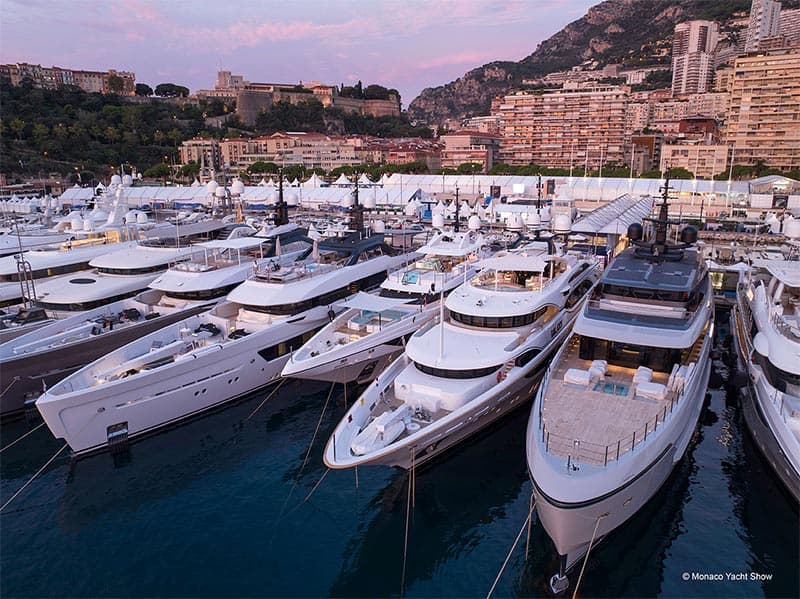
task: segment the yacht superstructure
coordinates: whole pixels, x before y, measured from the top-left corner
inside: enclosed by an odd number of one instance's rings
[[[750,274],[738,286],[736,303],[732,316],[734,340],[738,349],[739,368],[748,373],[749,383],[743,390],[742,409],[745,421],[760,450],[796,501],[800,502],[800,261],[778,260],[755,260],[753,266],[766,274]]]
[[[596,280],[597,263],[593,259],[551,254],[552,244],[535,241],[516,250],[500,253],[481,262],[479,274],[453,291],[444,302],[438,321],[430,321],[408,339],[403,357],[390,364],[365,391],[334,430],[324,452],[324,461],[330,468],[345,468],[368,464],[392,465],[407,468],[427,461],[531,398],[552,352],[561,344],[584,300]]]
[[[490,251],[483,235],[476,231],[461,232],[440,232],[417,251],[422,257],[389,274],[381,285],[378,297],[361,294],[341,301],[338,305],[347,309],[293,354],[282,375],[299,378],[341,382],[369,380],[403,351],[405,342],[412,333],[420,328],[437,314],[439,298],[473,276],[480,259],[486,257]]]
[[[554,593],[567,588],[566,572],[586,553],[590,543],[596,542],[626,521],[656,493],[685,452],[697,424],[709,377],[713,322],[713,294],[705,262],[694,247],[696,230],[687,226],[681,234],[682,244],[667,243],[668,220],[667,187],[658,219],[653,219],[655,240],[642,242],[642,226],[637,223],[629,227],[628,236],[635,245],[621,252],[608,267],[576,321],[574,329],[550,365],[534,403],[527,431],[527,460],[534,487],[539,517],[561,556],[560,572],[550,580]]]

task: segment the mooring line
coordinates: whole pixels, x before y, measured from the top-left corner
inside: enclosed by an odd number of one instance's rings
[[[14,441],[4,447],[0,448],[0,453],[13,446],[17,443],[25,438],[46,424],[42,422],[34,428],[23,435]]]
[[[412,499],[413,495],[412,490],[414,474],[414,460],[413,458],[414,452],[412,447],[409,452],[411,452],[410,467],[407,484],[408,488],[407,495],[407,503],[405,527],[402,570],[401,581],[400,597],[404,597],[407,559],[408,542],[409,534],[410,514],[412,506]]]
[[[579,588],[584,572],[595,537],[600,521],[608,514],[604,514],[597,517],[595,526],[586,554],[575,588],[571,599],[576,599]]]
[[[536,503],[535,499],[531,504],[529,512],[519,531],[519,532],[506,557],[487,595],[487,599],[490,599],[516,547],[522,535],[532,518]]]
[[[21,494],[24,489],[41,473],[46,469],[49,464],[53,462],[58,455],[65,449],[68,447],[68,443],[65,442],[63,446],[28,480],[17,492],[0,507],[0,512],[2,512],[17,496]]]
[[[287,379],[283,377],[278,384],[268,396],[247,416],[245,420],[250,420],[261,408],[278,390]]]

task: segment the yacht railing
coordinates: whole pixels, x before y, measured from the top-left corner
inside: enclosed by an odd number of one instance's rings
[[[770,322],[777,331],[786,338],[796,343],[800,341],[800,327],[789,324],[782,315],[775,310],[773,308],[770,312]]]
[[[581,463],[606,466],[611,462],[618,460],[627,453],[631,452],[639,445],[645,442],[649,436],[655,433],[673,411],[680,397],[673,393],[668,402],[656,415],[654,419],[646,421],[643,426],[635,430],[628,436],[619,439],[614,443],[604,445],[559,435],[548,430],[540,412],[539,416],[541,441],[547,453],[567,456],[567,467],[571,468],[574,463]]]

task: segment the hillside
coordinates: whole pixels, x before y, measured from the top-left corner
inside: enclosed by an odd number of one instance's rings
[[[492,98],[507,93],[520,86],[523,80],[570,68],[589,61],[598,66],[617,63],[632,66],[655,64],[669,64],[672,32],[677,23],[694,19],[712,19],[723,23],[735,13],[749,10],[752,0],[606,0],[590,9],[585,16],[575,21],[539,45],[533,53],[518,62],[492,62],[472,70],[448,84],[434,88],[427,88],[409,105],[408,114],[414,120],[430,124],[488,113]],[[793,8],[798,3],[794,0],[783,0],[784,8]]]

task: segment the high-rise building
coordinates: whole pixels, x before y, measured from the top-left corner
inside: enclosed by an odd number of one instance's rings
[[[797,124],[800,113],[800,49],[790,49],[738,57],[736,61],[730,88],[731,97],[726,126],[726,143],[734,147],[735,163],[752,165],[761,160],[771,167],[791,170],[800,168],[800,128]]]
[[[745,45],[745,52],[753,52],[759,50],[759,44],[762,39],[770,38],[778,35],[780,26],[780,21],[781,3],[775,0],[753,0],[751,6],[750,17]]]
[[[704,92],[710,89],[713,77],[714,63],[714,51],[717,43],[719,32],[719,25],[713,21],[695,20],[678,24],[675,28],[673,39],[672,64],[673,68],[672,89],[673,95],[679,95]]]
[[[505,96],[498,109],[502,124],[501,161],[509,164],[522,165],[532,163],[549,167],[562,167],[587,165],[593,168],[612,162],[624,163],[626,159],[626,112],[629,99],[630,88],[626,86],[587,84],[571,84],[562,89]]]

